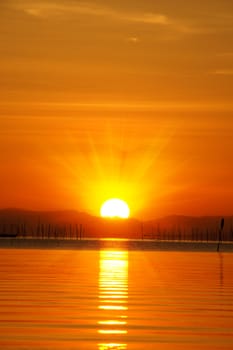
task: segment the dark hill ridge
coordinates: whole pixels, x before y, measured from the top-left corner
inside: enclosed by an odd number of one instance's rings
[[[0,211],[0,235],[12,234],[16,234],[23,237],[28,236],[39,237],[37,236],[52,237],[65,237],[69,238],[92,237],[121,237],[126,238],[131,237],[136,237],[139,230],[140,222],[134,219],[123,220],[105,219],[87,214],[85,213],[72,210],[50,211],[32,211],[17,209],[4,209]]]
[[[176,215],[143,222],[143,223],[136,219],[120,220],[105,219],[73,210],[41,211],[33,211],[9,208],[0,210],[0,235],[16,235],[20,237],[42,237],[46,238],[59,237],[75,238],[92,237],[110,237],[133,238],[144,238],[173,240],[177,239],[181,240],[185,239],[200,240],[217,240],[220,226],[221,216],[206,216],[200,217],[182,216]],[[225,223],[223,233],[223,239],[228,240],[233,240],[233,216],[229,216],[225,218]]]
[[[220,224],[223,217],[221,216],[205,216],[197,217],[177,215],[173,215],[145,222],[145,232],[151,232],[151,236],[161,237],[169,239],[177,239],[175,238],[182,239],[184,236],[184,239],[201,240],[218,240],[219,234]],[[233,216],[225,216],[224,220],[223,239],[228,240],[233,240]]]

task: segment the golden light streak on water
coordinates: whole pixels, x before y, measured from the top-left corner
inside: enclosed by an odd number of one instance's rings
[[[123,306],[111,305],[106,305],[108,306],[102,305],[101,306],[100,304],[99,309],[104,310],[127,310],[128,308]]]
[[[107,344],[98,344],[99,348],[99,350],[123,350],[127,349],[127,344],[111,343]]]
[[[101,334],[127,334],[127,331],[125,330],[110,329],[108,329],[110,330],[98,330],[98,333]]]
[[[105,325],[116,325],[114,324],[119,325],[124,325],[127,323],[124,321],[112,320],[108,320],[106,321],[99,321],[98,324]]]
[[[127,349],[127,344],[123,342],[112,342],[114,336],[123,336],[127,334],[127,315],[126,313],[128,309],[127,303],[128,297],[128,252],[124,251],[110,251],[106,250],[100,252],[99,286],[99,304],[98,308],[101,312],[101,319],[97,322],[101,329],[98,329],[98,334],[103,335],[105,342],[98,344],[98,350],[108,350],[112,349],[117,350],[123,350]]]
[[[0,249],[0,350],[7,350],[78,350],[156,350],[233,350],[233,253],[204,252],[130,251],[128,255],[101,255],[105,261],[100,266],[100,252],[91,250],[80,250]],[[112,292],[121,290],[128,291],[128,298],[112,298],[103,294],[104,298],[99,298],[99,294],[104,290],[101,286],[107,283],[107,275],[109,282],[119,280]],[[121,268],[117,269],[111,269],[111,260],[121,259]],[[111,307],[127,307],[126,311]],[[99,306],[109,306],[100,310]]]

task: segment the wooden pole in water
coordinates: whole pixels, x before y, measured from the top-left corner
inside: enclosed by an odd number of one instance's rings
[[[219,239],[217,247],[217,251],[219,252],[220,243],[222,240],[222,233],[224,225],[224,218],[222,218],[220,224],[219,235]]]

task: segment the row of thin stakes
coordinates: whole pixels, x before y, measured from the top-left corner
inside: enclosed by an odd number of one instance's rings
[[[51,239],[72,239],[79,240],[92,236],[91,232],[87,231],[83,224],[73,224],[59,225],[45,224],[40,222],[35,226],[24,223],[14,224],[0,224],[0,237],[34,238]],[[141,226],[141,233],[140,230],[131,234],[129,232],[129,238],[136,238],[171,241],[217,241],[219,246],[221,241],[233,241],[233,228],[225,232],[223,231],[224,225],[224,218],[222,218],[219,227],[214,230],[208,230],[192,229],[188,231],[177,228],[170,230],[162,230],[158,227],[154,227],[146,231]]]
[[[46,238],[51,239],[49,238],[60,239],[82,239],[85,233],[84,225],[82,224],[56,225],[39,223],[36,227],[34,227],[25,223],[20,223],[18,224],[9,224],[11,225],[3,224],[0,227],[0,237],[6,237],[29,238]]]

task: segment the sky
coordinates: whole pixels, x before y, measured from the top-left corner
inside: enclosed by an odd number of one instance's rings
[[[91,1],[49,0],[5,0],[0,2],[0,184],[0,208],[13,207],[37,210],[73,209],[97,215],[104,200],[113,197],[124,199],[129,205],[132,216],[142,219],[149,219],[172,214],[201,216],[206,215],[233,215],[233,7],[232,0],[160,0],[149,1],[95,0]]]

